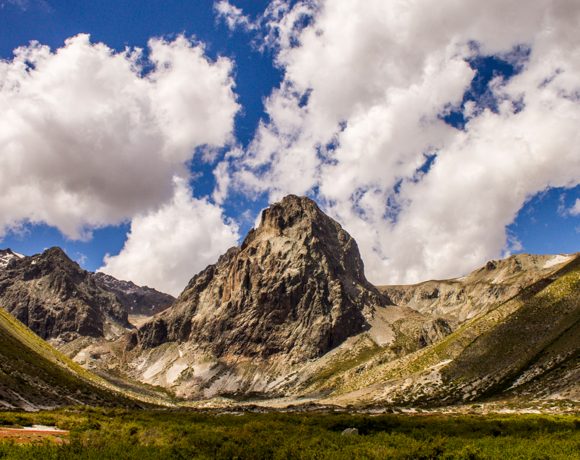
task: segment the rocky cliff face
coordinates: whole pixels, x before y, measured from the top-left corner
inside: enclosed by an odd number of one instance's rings
[[[375,308],[389,303],[388,299],[377,291],[365,278],[363,264],[355,241],[339,224],[324,214],[312,200],[303,197],[289,196],[264,211],[258,228],[250,231],[240,248],[231,248],[217,263],[207,268],[192,279],[173,307],[143,326],[134,334],[133,343],[144,349],[149,349],[167,342],[192,342],[200,349],[216,357],[239,356],[264,359],[277,355],[284,355],[294,362],[321,356],[348,338],[369,328],[368,322]]]
[[[390,301],[366,280],[362,261],[355,241],[339,224],[324,214],[312,200],[303,197],[289,196],[263,211],[259,228],[250,231],[240,247],[231,248],[215,264],[208,267],[193,278],[172,307],[156,316],[128,337],[125,368],[132,377],[150,383],[173,388],[181,396],[212,396],[218,394],[258,392],[272,396],[279,382],[307,361],[316,359],[344,343],[348,338],[370,330],[377,310],[385,310]]]
[[[41,254],[29,257],[14,259],[0,272],[0,305],[44,339],[58,339],[69,341],[79,336],[100,337],[118,335],[130,327],[125,309],[113,294],[104,290],[96,284],[92,274],[80,268],[78,264],[70,260],[60,248],[51,248]]]
[[[173,296],[158,291],[152,288],[145,286],[138,286],[130,281],[119,280],[109,275],[99,272],[92,275],[97,286],[114,294],[129,315],[139,315],[152,316],[164,310],[172,304],[175,300]]]

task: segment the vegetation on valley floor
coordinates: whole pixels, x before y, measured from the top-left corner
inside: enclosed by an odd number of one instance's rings
[[[241,459],[298,458],[310,459],[395,458],[419,459],[446,458],[574,459],[580,457],[580,417],[573,415],[432,415],[317,413],[229,413],[160,410],[136,411],[116,409],[88,409],[84,408],[33,413],[13,412],[0,413],[0,426],[27,426],[33,424],[51,425],[70,430],[70,443],[63,445],[48,444],[20,445],[0,441],[0,459],[146,459],[237,458]],[[341,435],[346,428],[358,428],[359,435]]]

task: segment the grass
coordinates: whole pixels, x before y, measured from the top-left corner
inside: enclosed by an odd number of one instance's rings
[[[174,402],[173,397],[165,390],[145,384],[131,384],[111,376],[110,381],[84,368],[43,340],[0,306],[0,398],[16,405],[20,402],[15,393],[26,395],[27,400],[32,404],[46,407],[62,405],[64,400],[70,404],[85,403],[103,405],[119,405],[136,407],[158,405],[168,405]]]
[[[304,383],[304,387],[307,387],[309,392],[314,392],[318,386],[322,385],[328,381],[333,376],[340,374],[368,361],[383,350],[369,338],[363,335],[363,339],[354,344],[352,348],[335,356],[319,371],[312,376]]]
[[[0,307],[0,392],[3,398],[16,399],[13,392],[26,395],[27,399],[33,403],[51,405],[66,398],[70,397],[70,401],[78,400],[103,404],[107,403],[118,404],[125,402],[133,404],[119,395],[114,394],[104,384],[100,384],[100,380],[57,351],[5,311]]]
[[[0,458],[5,459],[186,459],[198,458],[279,459],[361,459],[388,458],[411,459],[452,458],[475,459],[499,458],[522,459],[580,459],[580,418],[576,416],[516,415],[459,416],[386,414],[377,416],[333,413],[240,413],[232,414],[185,411],[137,411],[114,409],[70,409],[51,412],[27,413],[0,413],[0,425],[24,426],[34,423],[52,425],[71,430],[70,441],[67,445],[19,445],[0,442]],[[360,435],[344,436],[341,431],[350,427],[358,428]]]

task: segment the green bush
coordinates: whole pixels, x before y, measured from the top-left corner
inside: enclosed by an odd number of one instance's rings
[[[580,435],[578,416],[511,415],[507,416],[493,415],[484,416],[400,415],[389,414],[376,416],[338,413],[265,413],[223,414],[207,412],[158,410],[154,411],[133,411],[114,409],[73,409],[38,413],[0,413],[0,419],[4,425],[12,424],[27,425],[35,423],[51,424],[71,430],[70,441],[67,445],[18,445],[0,442],[0,459],[50,459],[66,460],[137,459],[141,460],[158,459],[334,459],[486,459],[499,458],[522,459],[579,459]],[[343,436],[342,431],[349,427],[358,428],[359,435]]]

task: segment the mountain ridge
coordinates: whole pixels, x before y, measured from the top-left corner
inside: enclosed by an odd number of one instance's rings
[[[60,339],[66,342],[79,336],[102,337],[108,334],[119,334],[115,329],[131,328],[127,313],[112,294],[99,288],[89,274],[69,258],[62,249],[55,247],[34,256],[13,260],[7,267],[0,271],[0,305],[44,339]]]
[[[97,285],[104,289],[115,294],[118,300],[124,307],[129,315],[139,315],[152,316],[162,311],[171,305],[176,299],[172,295],[161,292],[153,288],[146,286],[139,286],[131,281],[121,280],[102,272],[95,272],[92,275]]]
[[[238,247],[231,248],[216,261],[195,275],[169,309],[162,307],[139,328],[120,326],[117,334],[82,335],[83,330],[72,328],[76,336],[60,342],[59,348],[78,363],[136,391],[149,391],[147,385],[159,385],[186,401],[220,401],[260,398],[263,404],[292,404],[303,401],[347,407],[380,407],[406,405],[427,407],[491,400],[567,400],[576,405],[580,397],[580,328],[580,253],[548,256],[521,254],[489,262],[464,277],[448,280],[432,280],[409,286],[374,286],[365,279],[363,262],[354,239],[310,199],[291,195],[263,210],[259,227],[252,229]],[[17,313],[41,302],[58,312],[66,305],[76,314],[99,299],[127,314],[128,305],[148,290],[129,283],[85,272],[59,249],[54,248],[41,255],[11,259],[0,272],[0,301]],[[128,290],[125,307],[114,288]],[[44,315],[63,326],[70,318]],[[153,299],[169,299],[153,293]]]
[[[139,406],[136,401],[118,392],[104,380],[90,373],[53,348],[7,312],[0,308],[0,405],[7,409],[15,409],[36,410],[71,405],[87,404],[107,406]]]
[[[80,337],[118,337],[133,326],[129,321],[128,315],[150,316],[168,307],[175,299],[171,296],[147,287],[140,287],[131,282],[117,280],[110,275],[88,272],[71,260],[61,248],[54,247],[32,256],[24,256],[13,253],[10,249],[0,250],[0,259],[7,261],[0,269],[0,304],[43,338],[55,340],[60,343],[65,343]]]
[[[461,322],[485,312],[486,306],[505,301],[519,293],[522,289],[547,276],[552,272],[554,267],[573,260],[576,254],[538,255],[525,253],[513,255],[501,260],[491,260],[481,267],[462,277],[445,280],[428,280],[414,284],[406,285],[378,285],[377,288],[391,297],[398,306],[409,306],[424,313],[441,315],[454,318]]]

